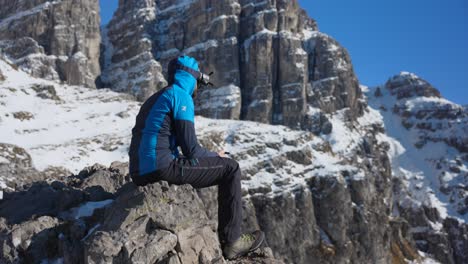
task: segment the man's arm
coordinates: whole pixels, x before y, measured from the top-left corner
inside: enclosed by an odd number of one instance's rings
[[[180,146],[185,157],[192,159],[192,158],[209,157],[215,157],[219,154],[210,151],[202,147],[198,143],[194,123],[194,107],[193,100],[188,94],[183,94],[183,95],[175,97],[174,101],[174,116],[176,140]]]

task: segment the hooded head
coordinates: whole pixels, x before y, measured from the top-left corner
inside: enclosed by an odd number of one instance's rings
[[[189,68],[195,71],[199,71],[198,62],[194,58],[187,56],[181,56],[170,61],[169,66],[168,72],[169,78],[169,83],[178,86],[184,90],[190,95],[192,96],[196,86],[197,82],[196,78],[188,72],[181,69],[177,69],[176,66],[178,64]]]

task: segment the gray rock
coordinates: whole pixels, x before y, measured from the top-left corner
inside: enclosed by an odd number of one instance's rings
[[[265,195],[257,195],[251,196],[252,203],[254,207],[256,218],[261,229],[265,232],[268,245],[272,248],[277,257],[288,263],[311,263],[314,259],[318,259],[315,250],[319,245],[320,240],[319,235],[319,230],[315,219],[311,193],[306,189],[301,189],[291,194],[287,193],[271,198]]]
[[[27,2],[1,0],[0,4],[3,8],[0,17],[0,41],[0,45],[7,55],[13,57],[14,63],[37,77],[62,80],[69,84],[78,84],[90,87],[95,87],[95,79],[100,75],[99,55],[100,55],[99,4],[97,0],[88,0],[77,3],[71,0],[53,1],[40,0]]]
[[[93,251],[104,252],[107,246],[98,247],[95,243],[104,243],[99,241],[103,240],[113,244],[114,251],[105,252],[109,258],[122,258],[127,261],[132,260],[132,256],[145,262],[159,260],[177,245],[176,249],[178,256],[182,263],[189,263],[198,259],[201,254],[210,260],[221,257],[217,235],[208,224],[207,218],[203,204],[190,186],[181,186],[169,185],[163,182],[137,188],[132,184],[126,185],[111,207],[106,212],[105,219],[98,231],[88,239],[85,246],[87,254],[86,258],[97,262],[104,261],[103,255]],[[156,241],[167,244],[167,248],[159,254],[150,257],[149,251],[135,251],[137,246],[127,244],[130,240],[134,243],[152,244],[161,246]],[[130,233],[139,236],[133,239],[129,239]],[[171,211],[171,214],[163,213]],[[160,231],[162,235],[157,235]]]
[[[316,112],[308,113],[306,114],[301,124],[303,129],[306,130],[310,131],[317,135],[324,134],[329,134],[332,132],[333,126],[326,116],[322,111],[314,111]]]
[[[44,49],[35,39],[28,37],[24,37],[12,40],[0,40],[0,48],[12,61],[12,62],[22,70],[32,75],[33,76],[50,80],[58,80],[60,79],[57,66],[57,57],[50,55],[46,55]]]
[[[453,248],[454,258],[454,263],[462,263],[468,259],[468,226],[466,223],[462,223],[455,219],[451,218],[447,218],[444,222],[444,228],[447,232],[451,247]]]
[[[84,193],[59,183],[50,185],[44,182],[35,182],[29,187],[23,188],[26,190],[14,192],[7,192],[0,204],[0,217],[7,219],[8,223],[15,224],[31,219],[32,217],[48,215],[51,216],[58,216],[60,212],[67,210],[80,204],[85,198]],[[21,207],[21,211],[17,209]]]
[[[32,167],[32,163],[31,156],[27,153],[25,149],[15,145],[3,143],[0,143],[0,157],[2,157],[4,161],[0,162],[0,179],[5,183],[7,188],[3,191],[8,192],[16,190],[21,190],[23,185],[29,185],[34,182],[41,181],[48,179],[58,179],[71,174],[69,171],[63,168],[55,167],[49,167],[41,172]]]
[[[21,111],[17,112],[13,112],[13,117],[21,121],[27,121],[33,119],[34,119],[34,115],[30,112],[26,111]]]
[[[435,170],[433,175],[427,175],[438,179],[437,188],[446,196],[450,206],[461,215],[465,215],[468,211],[468,193],[466,193],[466,181],[467,173],[460,169],[463,155],[468,151],[467,121],[468,115],[464,107],[445,100],[440,100],[441,96],[438,90],[434,88],[431,84],[414,74],[403,72],[389,79],[385,85],[385,90],[397,99],[392,107],[393,113],[399,117],[403,126],[416,136],[410,141],[416,148],[421,149],[437,144],[445,145],[449,148],[453,147],[456,152],[455,156],[447,155],[436,158],[433,164]],[[446,241],[446,238],[436,238],[438,231],[430,229],[421,233],[428,234],[419,237],[422,242],[417,245],[426,244],[423,251],[433,253],[443,262],[449,261],[450,250],[436,245],[434,241]],[[429,227],[428,221],[443,222],[439,217],[425,218],[436,215],[434,213],[426,214],[425,211],[430,212],[437,211],[433,208],[423,208],[406,213],[405,217],[414,228]],[[412,195],[399,190],[395,192],[411,200]],[[420,238],[422,237],[432,238],[432,242]],[[447,178],[447,174],[451,174],[451,178]]]
[[[32,85],[32,89],[37,92],[37,96],[43,99],[49,99],[57,101],[60,101],[60,99],[57,94],[54,86],[52,85],[47,85],[37,84],[33,86]]]
[[[154,59],[152,51],[155,48],[151,40],[152,30],[156,16],[155,1],[147,1],[139,0],[130,2],[121,2],[112,19],[108,25],[103,28],[102,36],[104,48],[102,64],[103,72],[101,76],[101,80],[104,86],[108,86],[117,91],[133,94],[139,100],[144,100],[160,89],[164,87],[167,83],[162,73],[162,69],[160,63]]]
[[[0,243],[3,247],[3,251],[0,260],[16,262],[20,260],[20,256],[25,261],[30,263],[41,259],[48,258],[49,255],[53,255],[55,248],[51,245],[55,235],[55,240],[57,239],[53,230],[58,224],[58,220],[55,218],[47,216],[41,216],[41,217],[18,224],[12,225],[7,232],[0,236]]]
[[[2,50],[3,55],[7,55],[11,59],[16,60],[27,57],[27,56],[35,54],[44,54],[44,48],[34,39],[30,37],[20,37],[22,38],[17,38],[13,40],[6,40],[2,39],[0,42],[1,52]]]
[[[177,236],[168,231],[159,229],[148,231],[149,217],[143,216],[130,225],[124,230],[118,230],[113,233],[99,231],[94,234],[93,239],[86,243],[85,250],[85,261],[88,263],[97,263],[118,261],[136,263],[154,263],[160,260],[176,246],[177,242]]]
[[[344,48],[340,46],[336,40],[322,33],[313,33],[306,45],[306,49],[309,53],[309,79],[311,83],[307,101],[314,107],[320,109],[326,113],[333,113],[340,109],[349,108],[351,120],[354,120],[363,114],[364,104],[362,101],[362,95],[357,78],[355,75],[349,54]]]
[[[421,78],[413,74],[405,72],[403,72],[398,75],[396,75],[390,78],[385,85],[386,89],[390,90],[391,94],[397,96],[397,99],[411,98],[416,96],[425,97],[434,97],[441,98],[440,92],[436,89],[429,83]]]
[[[122,2],[104,34],[105,57],[102,80],[115,90],[133,94],[142,101],[164,86],[167,64],[173,58],[183,54],[190,55],[198,59],[204,72],[214,71],[212,78],[215,88],[201,91],[196,101],[197,114],[215,118],[243,119],[289,126],[293,128],[303,128],[313,131],[319,130],[328,133],[333,127],[323,119],[309,118],[305,124],[310,106],[329,113],[348,107],[352,120],[363,114],[362,95],[347,52],[333,38],[317,32],[316,22],[309,18],[296,1],[275,0],[271,2],[245,1],[234,0],[209,3],[203,0],[186,2],[176,5],[166,0],[150,2],[140,0],[130,3]],[[203,13],[196,10],[208,10]]]
[[[128,173],[128,163],[123,163],[113,162],[109,168],[98,164],[85,168],[73,177],[68,177],[69,184],[75,188],[82,190],[87,194],[90,200],[95,201],[110,199],[114,198],[114,194],[126,183],[130,181]]]
[[[420,147],[424,146],[427,141],[437,142],[442,141],[463,153],[468,152],[468,137],[462,133],[458,133],[457,129],[464,131],[468,129],[467,124],[459,124],[459,120],[463,120],[468,118],[468,113],[464,107],[448,102],[441,102],[433,104],[422,104],[417,110],[413,111],[405,104],[406,100],[419,97],[420,98],[441,98],[440,92],[429,83],[414,74],[404,72],[390,78],[385,85],[385,88],[389,90],[392,95],[396,96],[398,100],[393,107],[393,112],[401,116],[404,124],[408,128],[415,126],[419,131]],[[451,132],[446,134],[447,136],[441,137],[439,132],[443,130],[448,130]],[[435,119],[438,123],[434,124]]]
[[[230,86],[216,88],[212,89],[208,88],[202,90],[198,92],[196,103],[196,114],[207,116],[211,116],[218,119],[239,119],[240,115],[241,107],[241,92],[239,87],[232,85],[228,85]]]
[[[389,221],[392,229],[392,238],[391,249],[392,259],[393,263],[406,263],[407,260],[414,261],[420,261],[421,258],[416,250],[416,246],[409,229],[410,229],[409,225],[404,219],[400,218],[396,218]]]
[[[442,263],[464,263],[468,246],[467,241],[467,225],[458,221],[458,220],[448,217],[443,220],[440,219],[435,208],[422,207],[418,208],[408,208],[399,206],[398,209],[404,218],[408,220],[409,227],[406,227],[414,240],[418,249],[431,255],[433,258]],[[434,225],[433,223],[442,223],[440,227]]]
[[[1,143],[0,146],[0,153],[1,157],[5,160],[7,160],[8,164],[11,164],[16,167],[30,167],[32,166],[32,162],[31,157],[24,149],[15,145],[5,143]]]
[[[316,212],[318,225],[322,228],[323,232],[333,241],[337,256],[332,256],[337,258],[339,262],[344,261],[346,259],[353,258],[355,253],[352,248],[352,243],[347,231],[346,227],[351,225],[351,220],[345,216],[353,214],[353,208],[350,194],[346,189],[346,183],[343,177],[338,176],[336,177],[332,177],[314,178],[311,183],[312,191],[314,195],[314,205]]]

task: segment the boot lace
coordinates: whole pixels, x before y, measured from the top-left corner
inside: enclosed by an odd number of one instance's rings
[[[242,234],[241,236],[241,240],[247,242],[255,241],[255,236],[254,236],[251,234]]]

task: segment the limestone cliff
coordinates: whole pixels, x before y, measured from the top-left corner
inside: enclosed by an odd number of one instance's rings
[[[99,29],[100,21],[98,0],[75,1],[71,0],[58,0],[54,1],[42,0],[0,0],[0,51],[4,53],[17,65],[34,76],[54,80],[60,80],[70,84],[95,87],[95,82],[100,74],[100,67],[99,62],[101,38]]]
[[[332,113],[345,108],[349,109],[349,118],[354,119],[362,115],[364,107],[361,92],[348,53],[332,38],[318,31],[317,25],[298,5],[297,1],[256,1],[252,0],[206,1],[139,1],[131,2],[121,1],[118,9],[103,38],[107,39],[106,46],[103,80],[113,89],[131,93],[143,100],[166,84],[161,72],[165,72],[168,62],[173,58],[183,54],[191,55],[199,60],[205,72],[214,71],[213,80],[215,87],[201,92],[197,104],[198,113],[211,118],[242,119],[275,124],[281,124],[318,133],[330,131],[322,124],[327,122],[323,113]]]

